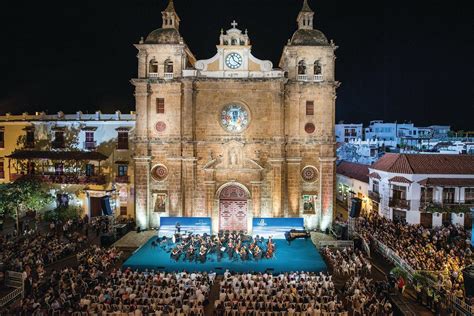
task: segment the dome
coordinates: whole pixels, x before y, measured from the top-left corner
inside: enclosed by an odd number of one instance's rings
[[[148,35],[145,41],[145,44],[179,44],[181,40],[181,37],[178,31],[174,28],[161,28],[153,31]]]
[[[325,46],[329,44],[327,39],[325,35],[321,31],[313,29],[298,29],[293,35],[291,41],[291,45],[298,46]]]

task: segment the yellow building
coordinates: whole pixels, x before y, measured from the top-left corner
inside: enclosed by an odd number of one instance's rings
[[[135,204],[137,222],[143,228],[159,226],[161,216],[197,216],[212,217],[213,232],[225,229],[250,231],[253,217],[304,217],[308,228],[326,228],[332,221],[335,198],[335,140],[334,133],[336,89],[338,85],[334,75],[336,46],[321,32],[313,28],[313,13],[306,0],[297,18],[298,29],[283,50],[279,67],[275,69],[270,61],[259,59],[252,55],[251,37],[247,31],[240,30],[234,20],[231,28],[221,33],[215,55],[209,59],[197,60],[179,33],[180,20],[171,1],[162,13],[163,25],[135,45],[138,50],[138,75],[132,80],[135,90],[137,119],[135,137]]]

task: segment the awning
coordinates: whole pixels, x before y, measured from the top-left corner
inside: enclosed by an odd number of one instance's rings
[[[129,163],[129,161],[115,161],[115,164],[124,165],[128,165]]]
[[[423,186],[438,186],[442,187],[446,186],[447,187],[474,187],[474,178],[427,178],[425,179],[418,182],[418,183]]]
[[[98,152],[74,151],[51,151],[19,150],[6,157],[12,159],[36,159],[59,160],[94,160],[99,161],[106,160],[108,157]]]
[[[381,177],[378,173],[374,172],[373,172],[369,174],[369,177],[372,178],[379,179],[380,181]]]
[[[410,184],[413,182],[408,179],[404,177],[400,176],[396,176],[389,179],[389,183],[390,182],[405,183]]]

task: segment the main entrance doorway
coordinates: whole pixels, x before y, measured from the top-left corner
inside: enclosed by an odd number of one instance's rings
[[[246,191],[237,185],[229,185],[220,191],[219,200],[219,230],[240,231],[248,231],[247,222],[247,206],[249,197]]]

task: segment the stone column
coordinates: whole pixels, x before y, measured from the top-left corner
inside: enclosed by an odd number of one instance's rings
[[[252,181],[251,183],[252,197],[253,217],[260,217],[261,215],[261,190],[262,182],[260,181]]]
[[[176,216],[182,216],[183,208],[183,200],[182,193],[183,195],[182,186],[182,163],[181,158],[168,158],[168,168],[169,172],[168,179],[169,203],[169,214],[171,217]]]
[[[150,180],[150,165],[151,157],[142,156],[140,157],[135,157],[135,216],[137,225],[143,229],[149,228],[150,192],[149,184]]]
[[[301,184],[300,177],[301,163],[302,159],[298,157],[293,158],[287,158],[287,176],[288,198],[288,217],[298,217],[300,209],[301,187],[300,182]]]
[[[195,179],[195,170],[196,158],[188,158],[183,160],[183,167],[184,171],[183,178],[184,194],[183,198],[184,202],[184,208],[182,214],[182,216],[186,217],[190,217],[194,215],[193,213],[194,209],[194,201]]]
[[[283,217],[282,208],[282,167],[283,159],[270,159],[269,161],[272,166],[272,177],[273,175],[272,184],[272,213],[273,217]]]
[[[320,228],[323,230],[332,225],[333,218],[333,214],[335,207],[335,164],[336,158],[332,157],[320,157],[320,195],[321,211]]]
[[[205,186],[205,205],[208,218],[209,217],[211,217],[212,225],[212,232],[214,233],[218,232],[218,219],[219,221],[218,215],[219,217],[218,210],[216,213],[214,209],[215,195],[215,190],[216,182],[214,181],[206,181],[204,182]]]
[[[147,57],[147,52],[144,50],[140,50],[137,56],[138,60],[138,78],[146,78],[147,74],[147,66],[148,62]]]

